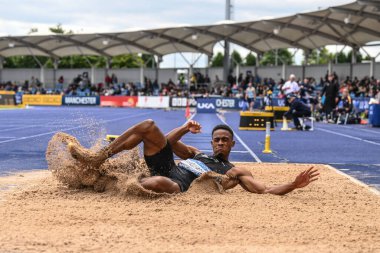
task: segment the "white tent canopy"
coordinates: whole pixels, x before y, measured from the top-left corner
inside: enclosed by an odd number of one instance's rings
[[[380,41],[380,0],[361,0],[349,4],[332,7],[320,11],[301,13],[286,17],[273,19],[245,22],[230,22],[216,25],[190,26],[112,33],[86,34],[30,36],[12,36],[0,37],[0,57],[6,57],[20,55],[48,56],[57,59],[64,56],[75,55],[95,55],[107,57],[131,53],[143,53],[152,54],[160,57],[167,54],[182,52],[199,52],[211,56],[215,44],[222,40],[226,40],[260,54],[266,51],[281,48],[297,48],[305,50],[309,50],[328,45],[345,45],[358,48],[369,42]]]

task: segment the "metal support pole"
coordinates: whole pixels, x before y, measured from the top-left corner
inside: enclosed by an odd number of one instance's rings
[[[282,79],[285,80],[286,80],[286,65],[287,64],[283,63],[282,68]]]
[[[107,76],[109,72],[109,70],[111,67],[111,58],[106,58],[106,65],[105,72],[105,76]]]
[[[188,81],[189,79],[188,83],[189,81],[189,86],[190,88],[191,81],[193,74],[193,66],[191,63],[189,66]]]
[[[258,70],[260,66],[261,56],[261,54],[257,54],[256,61],[256,65],[254,71],[254,75],[256,79],[258,75]]]
[[[275,66],[278,66],[278,49],[275,49]]]
[[[375,61],[375,58],[373,57],[371,57],[370,64],[370,75],[368,76],[373,77],[375,74],[375,63],[376,65]]]
[[[54,89],[56,89],[57,79],[57,72],[59,61],[58,59],[54,59],[53,64],[53,85]]]
[[[350,72],[349,70],[350,74],[350,78],[352,81],[353,77],[353,65],[351,61],[350,64]]]
[[[353,64],[357,63],[357,56],[356,58],[357,54],[357,47],[353,47],[352,49],[351,62]]]
[[[240,66],[239,63],[236,63],[236,71],[235,69],[236,73],[236,84],[238,85],[239,84],[238,79],[239,79],[239,75],[240,69],[239,71]]]
[[[351,60],[350,65],[350,78],[353,79],[353,66],[356,62],[356,53],[357,49],[355,46],[353,47],[352,48]]]
[[[228,78],[230,67],[230,45],[228,41],[226,39],[224,42],[224,51],[223,70],[223,79],[226,83]],[[230,20],[231,18],[231,2],[230,0],[226,0],[225,13],[225,18],[226,20]]]
[[[141,64],[140,69],[140,84],[145,87],[144,80],[144,66],[145,65]]]
[[[159,74],[160,64],[162,61],[162,57],[157,57],[157,62],[155,70],[156,71],[155,74],[155,78],[159,84],[159,86],[161,82],[159,80]]]
[[[4,59],[1,55],[0,58],[0,82],[3,82],[2,77],[3,69]]]
[[[328,67],[328,73],[330,74],[334,73],[332,71],[332,62],[333,61],[329,60]]]
[[[210,55],[206,55],[206,62],[205,75],[209,76],[210,59],[212,59],[212,56]]]
[[[96,83],[95,80],[95,67],[93,66],[91,66],[91,81],[90,79],[91,84],[95,84]]]
[[[302,79],[304,80],[306,77],[306,67],[308,64],[309,57],[310,55],[310,51],[306,51],[305,49],[304,54],[304,61],[302,65]]]
[[[45,86],[45,78],[44,71],[45,73],[44,69],[45,70],[44,66],[41,66],[40,69],[40,80],[43,85],[44,88]]]

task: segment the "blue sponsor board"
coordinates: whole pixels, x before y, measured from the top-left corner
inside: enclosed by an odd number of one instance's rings
[[[18,92],[15,94],[15,98],[16,104],[22,104],[22,100],[23,92]]]
[[[360,112],[362,112],[369,109],[369,101],[370,99],[368,98],[361,97],[357,98],[353,98],[353,105],[356,110]]]
[[[90,106],[96,105],[100,105],[100,97],[98,96],[63,96],[62,99],[62,104],[65,105],[92,105]]]
[[[216,99],[214,98],[198,98],[197,101],[197,113],[216,113],[216,108],[217,110],[216,103]]]
[[[237,98],[216,98],[216,106],[217,108],[228,109],[234,109],[239,110],[240,108],[239,101],[241,100]]]
[[[378,104],[373,104],[369,106],[369,124],[370,124],[375,127],[380,127],[380,105]]]

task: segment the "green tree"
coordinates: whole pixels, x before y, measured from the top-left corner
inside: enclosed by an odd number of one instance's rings
[[[157,67],[157,63],[153,55],[147,54],[142,54],[141,58],[143,62],[146,66],[148,68],[155,68]]]
[[[41,56],[35,56],[35,57],[27,55],[28,56],[14,56],[5,58],[5,62],[4,67],[7,68],[41,68],[35,59],[35,58],[44,66],[49,68],[53,66],[51,59],[47,57]]]
[[[256,57],[251,53],[250,53],[246,56],[245,61],[245,65],[248,66],[255,66],[256,64]]]
[[[363,61],[363,57],[361,53],[358,51],[357,50],[356,57],[356,61],[357,63],[361,63]],[[348,52],[347,56],[348,62],[351,62],[352,56],[352,50]]]
[[[367,55],[362,59],[365,61],[371,61],[371,57],[368,55]]]
[[[223,65],[224,55],[220,52],[218,52],[217,55],[214,56],[211,61],[211,67],[223,67]]]
[[[281,65],[284,63],[287,65],[289,65],[293,64],[293,58],[291,52],[287,49],[278,49],[278,64]],[[272,50],[272,51],[265,52],[262,59],[260,63],[265,66],[275,65],[276,61],[276,52]]]
[[[242,65],[243,61],[242,57],[241,57],[240,53],[235,50],[234,49],[231,55],[232,66],[236,66],[237,64]]]
[[[337,54],[334,58],[336,57],[338,63],[346,63],[351,61],[348,59],[346,54],[342,51],[338,53]]]
[[[308,64],[327,64],[335,58],[334,55],[335,54],[330,53],[326,47],[323,47],[319,49],[319,52],[317,49],[313,49],[310,54],[308,60]]]
[[[61,23],[59,23],[54,27],[50,27],[49,29],[52,33],[59,34],[73,34],[73,31],[71,30],[68,31],[64,30]]]
[[[125,54],[127,55],[122,55],[116,56],[112,58],[112,67],[115,68],[139,68],[143,63],[143,59],[136,54]]]
[[[59,67],[62,68],[89,68],[92,66],[91,65],[95,67],[101,68],[105,67],[105,59],[104,57],[94,56],[88,56],[75,55],[71,56],[67,56],[60,58],[59,63]]]

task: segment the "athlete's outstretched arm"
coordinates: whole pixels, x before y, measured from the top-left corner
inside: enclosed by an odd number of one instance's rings
[[[312,182],[318,179],[317,176],[319,175],[318,170],[312,167],[305,171],[304,171],[297,176],[293,182],[285,184],[274,186],[267,187],[262,183],[254,179],[251,173],[247,170],[240,168],[234,168],[227,172],[229,179],[224,182],[223,185],[225,189],[229,189],[235,187],[238,183],[246,190],[250,192],[255,193],[261,194],[268,193],[278,195],[283,195],[288,193],[298,188],[302,188],[306,186]]]
[[[173,152],[179,157],[182,159],[186,159],[194,157],[197,153],[201,153],[200,152],[197,148],[187,145],[180,141],[181,138],[186,134],[190,132],[194,134],[200,133],[201,127],[201,126],[198,122],[191,120],[190,120],[180,127],[176,128],[167,134],[166,137],[168,141],[172,147]]]

